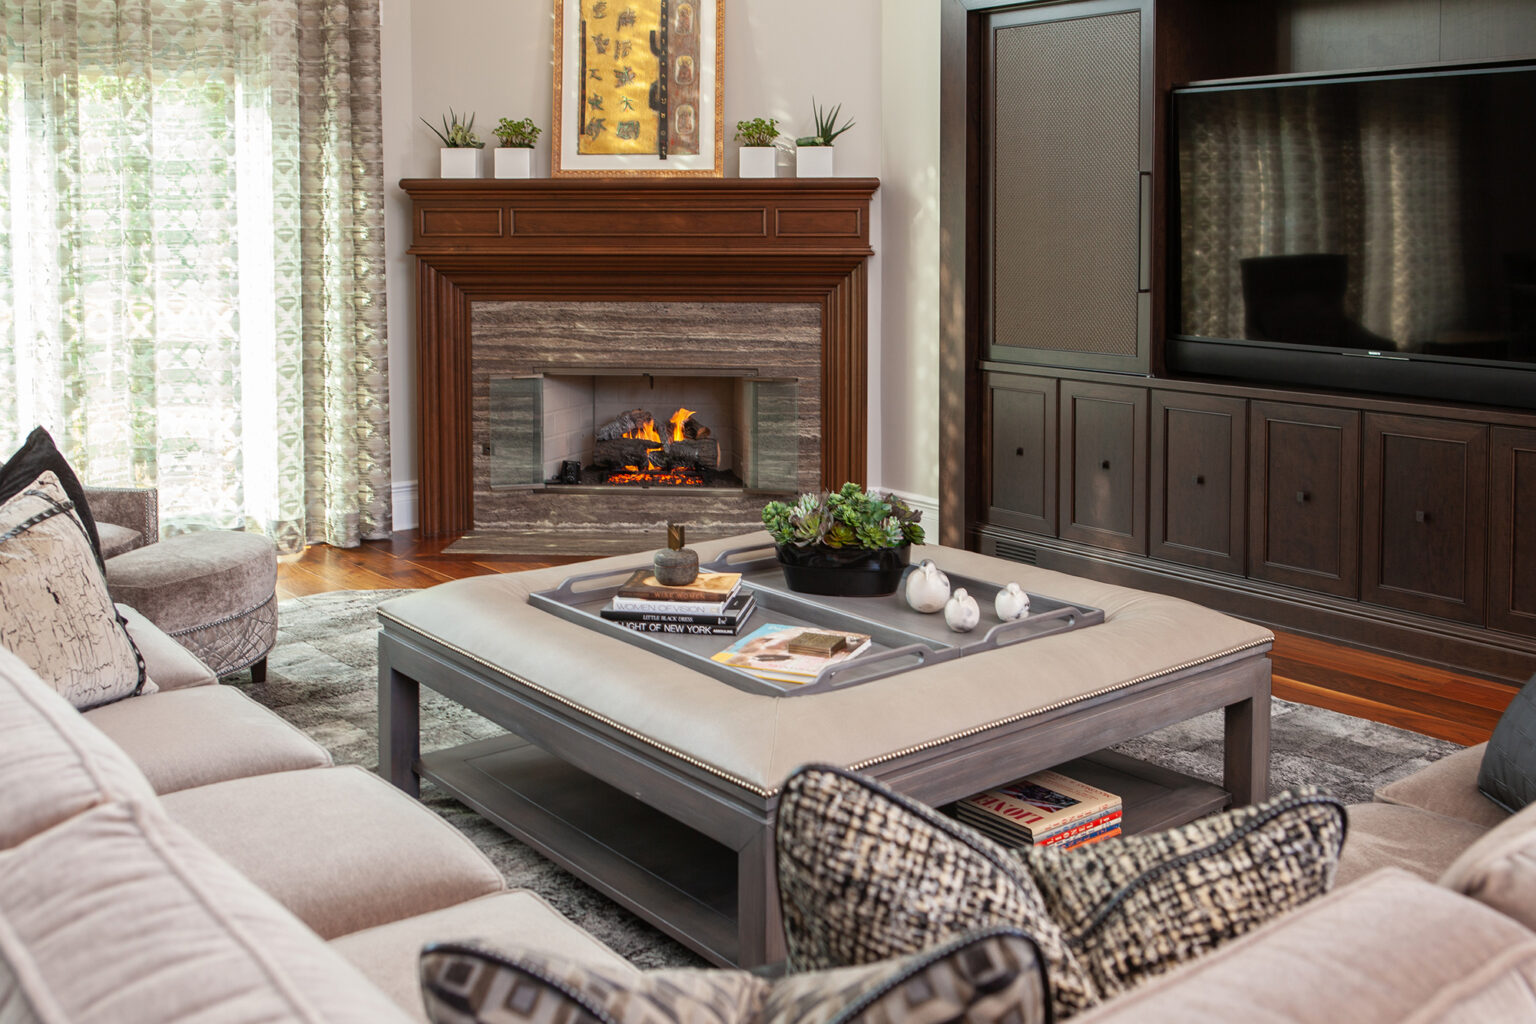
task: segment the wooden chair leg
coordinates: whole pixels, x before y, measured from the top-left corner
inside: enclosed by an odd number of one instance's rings
[[[267,669],[267,657],[263,656],[262,658],[250,666],[252,683],[263,683],[266,681]]]

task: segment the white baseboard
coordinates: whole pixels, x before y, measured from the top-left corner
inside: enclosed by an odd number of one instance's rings
[[[413,529],[418,526],[418,485],[415,480],[394,482],[392,486],[392,518],[393,528],[397,530]]]

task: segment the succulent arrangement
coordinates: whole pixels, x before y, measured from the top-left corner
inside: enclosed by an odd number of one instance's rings
[[[438,136],[445,148],[483,148],[484,144],[473,131],[474,113],[470,114],[467,121],[461,121],[458,115],[450,108],[449,115],[443,118],[443,131],[422,118],[423,122]]]
[[[924,532],[919,523],[921,511],[913,509],[901,499],[887,492],[865,491],[857,484],[848,481],[838,491],[801,495],[792,505],[777,501],[768,503],[762,513],[764,525],[777,543],[804,548],[819,544],[834,548],[862,548],[876,550],[924,542]]]
[[[802,147],[815,147],[832,146],[836,138],[854,126],[854,122],[850,120],[839,126],[837,122],[841,109],[840,103],[829,111],[816,104],[813,96],[813,116],[816,130],[814,134],[796,139],[796,145]]]
[[[534,148],[542,131],[531,119],[526,117],[517,122],[503,116],[492,132],[498,139],[502,147],[515,148]]]
[[[735,140],[748,147],[765,147],[772,146],[779,135],[777,119],[754,118],[756,119],[737,121]]]

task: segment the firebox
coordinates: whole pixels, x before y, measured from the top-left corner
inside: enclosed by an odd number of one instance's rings
[[[800,476],[800,416],[797,380],[764,378],[740,369],[690,370],[686,376],[622,370],[570,372],[553,368],[537,375],[493,377],[490,381],[490,487],[494,490],[510,488],[645,488],[773,491],[796,491]]]

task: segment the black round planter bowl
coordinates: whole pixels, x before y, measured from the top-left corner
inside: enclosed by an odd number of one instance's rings
[[[796,592],[835,596],[883,596],[895,592],[909,563],[910,544],[885,549],[808,547],[781,544],[776,546],[778,559],[783,569],[789,589]]]

